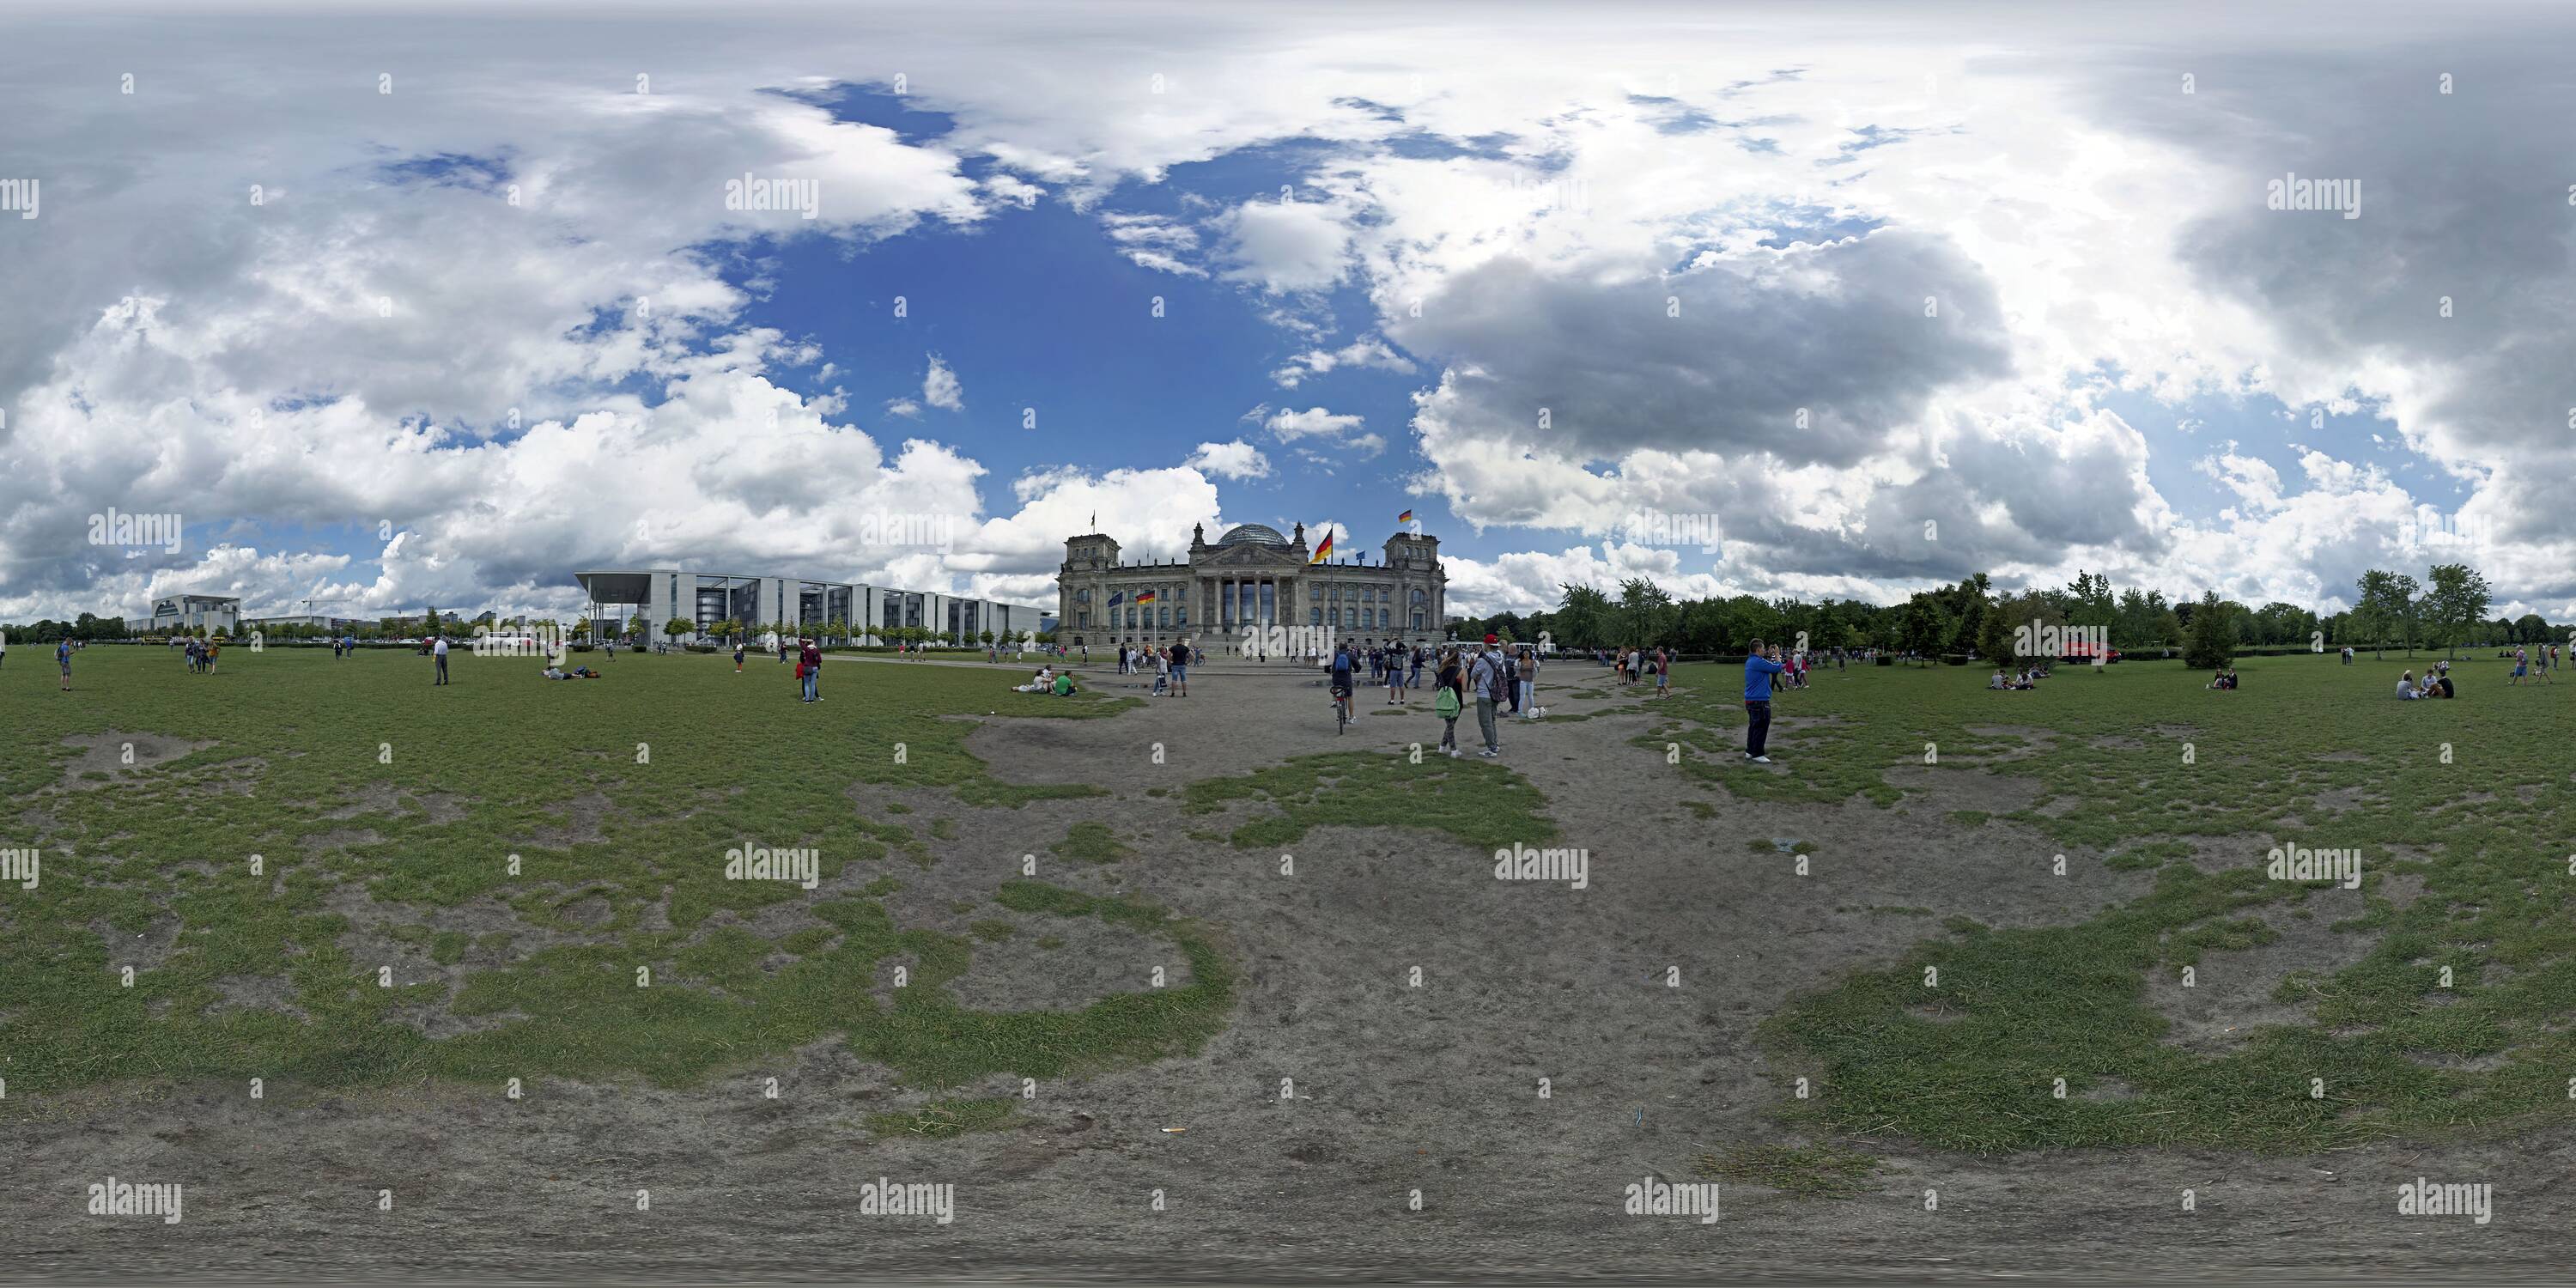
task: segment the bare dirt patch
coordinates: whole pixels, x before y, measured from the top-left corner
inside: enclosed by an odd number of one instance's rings
[[[2202,1054],[2227,1054],[2239,1048],[2257,1029],[2270,1025],[2310,1026],[2314,1022],[2306,999],[2282,1000],[2277,994],[2284,980],[2297,971],[2328,975],[2360,961],[2379,940],[2375,933],[2333,931],[2330,924],[2365,911],[2358,892],[2336,889],[2317,892],[2305,902],[2314,915],[2301,919],[2288,907],[2267,908],[2259,917],[2279,938],[2249,949],[2206,952],[2194,969],[2194,985],[2184,988],[2179,971],[2161,970],[2149,973],[2145,1001],[2172,1023],[2164,1041]]]
[[[66,736],[61,744],[81,749],[82,754],[66,762],[62,786],[77,790],[87,790],[145,773],[166,763],[215,745],[215,740],[191,740],[165,735],[108,730],[97,734]]]

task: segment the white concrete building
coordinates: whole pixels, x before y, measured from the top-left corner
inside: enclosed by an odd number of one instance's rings
[[[724,620],[740,621],[754,637],[780,623],[798,634],[828,635],[829,622],[844,623],[845,637],[856,643],[884,643],[878,632],[891,626],[928,627],[943,641],[972,645],[985,630],[1001,639],[1039,632],[1044,609],[981,599],[790,576],[709,573],[689,569],[665,568],[644,570],[598,570],[574,574],[590,600],[587,615],[599,630],[614,630],[640,615],[649,641],[669,638],[664,625],[676,616],[697,626],[685,642]]]
[[[149,630],[156,634],[174,634],[183,630],[192,633],[201,627],[209,634],[221,629],[228,635],[240,634],[240,598],[184,594],[155,600]]]

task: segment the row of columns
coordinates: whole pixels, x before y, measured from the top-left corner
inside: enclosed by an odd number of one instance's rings
[[[1228,630],[1251,624],[1295,624],[1295,579],[1286,577],[1260,577],[1244,579],[1202,576],[1195,599],[1198,607],[1192,618],[1203,630]],[[1265,586],[1271,594],[1268,621],[1262,620],[1261,594]]]

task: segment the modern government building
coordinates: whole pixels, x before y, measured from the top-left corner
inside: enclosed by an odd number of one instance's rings
[[[830,623],[840,622],[850,639],[878,644],[877,631],[890,627],[926,627],[945,642],[976,643],[987,630],[999,641],[1055,628],[1041,609],[932,592],[911,592],[850,583],[789,576],[707,573],[686,568],[583,571],[574,575],[588,597],[590,620],[606,627],[641,615],[648,640],[665,639],[665,624],[674,617],[694,622],[702,636],[716,623],[729,620],[745,624],[754,636],[780,621],[809,634],[824,636]]]
[[[1119,542],[1100,532],[1070,538],[1058,579],[1057,629],[1063,642],[1080,645],[1161,644],[1187,637],[1217,648],[1219,638],[1253,627],[1317,627],[1358,639],[1433,644],[1445,638],[1445,581],[1436,538],[1401,532],[1386,540],[1382,565],[1335,558],[1313,562],[1302,522],[1291,537],[1260,523],[1236,525],[1210,544],[1199,526],[1185,561],[1122,562]]]

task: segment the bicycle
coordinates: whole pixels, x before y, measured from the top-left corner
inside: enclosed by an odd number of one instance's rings
[[[1351,705],[1351,691],[1337,688],[1332,693],[1332,703],[1337,722],[1337,736],[1345,732],[1353,717]]]

